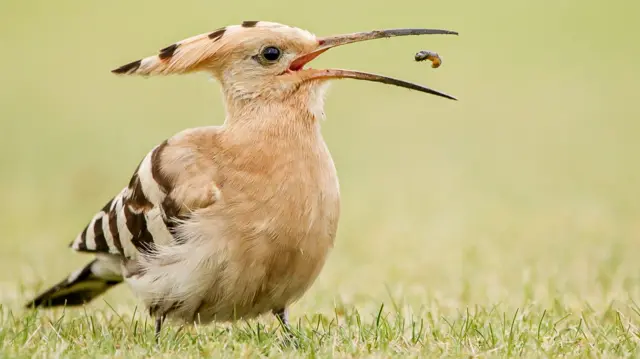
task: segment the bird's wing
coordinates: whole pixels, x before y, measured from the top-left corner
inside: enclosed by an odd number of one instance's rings
[[[181,221],[186,219],[191,211],[207,207],[215,202],[217,187],[215,181],[216,169],[209,154],[212,146],[219,131],[219,127],[203,127],[184,131],[170,138],[152,149],[138,165],[127,187],[114,197],[95,215],[84,229],[70,245],[74,250],[82,252],[115,254],[128,259],[137,258],[139,254],[151,251],[155,244],[166,245],[174,242],[173,229]]]

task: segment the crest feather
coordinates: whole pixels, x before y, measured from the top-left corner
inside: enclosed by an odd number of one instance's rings
[[[205,63],[213,56],[220,47],[219,41],[224,35],[226,28],[222,28],[211,32],[194,36],[168,46],[160,50],[158,54],[128,63],[111,71],[116,74],[158,75],[181,74],[200,70]]]

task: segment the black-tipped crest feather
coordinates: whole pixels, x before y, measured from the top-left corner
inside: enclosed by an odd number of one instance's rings
[[[137,60],[130,63],[124,65],[116,69],[112,70],[112,73],[119,74],[126,74],[135,72],[140,66],[141,64],[141,60]]]

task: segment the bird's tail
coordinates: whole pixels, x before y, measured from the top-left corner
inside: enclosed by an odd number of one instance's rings
[[[39,307],[72,306],[81,305],[87,303],[122,281],[119,265],[114,259],[108,257],[102,258],[99,257],[92,261],[82,268],[74,272],[57,284],[39,295],[34,299],[26,304],[26,308]]]

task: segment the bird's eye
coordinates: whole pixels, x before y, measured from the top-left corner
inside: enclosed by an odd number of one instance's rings
[[[276,61],[280,58],[281,54],[281,50],[279,48],[271,46],[268,46],[263,49],[261,53],[261,57],[266,60],[270,62],[272,62]]]

